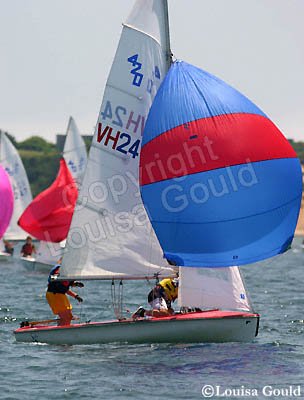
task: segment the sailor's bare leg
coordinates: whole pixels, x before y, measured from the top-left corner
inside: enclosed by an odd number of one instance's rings
[[[59,326],[66,325],[70,325],[73,318],[72,311],[70,310],[65,310],[65,311],[58,313],[59,318],[58,325]]]
[[[172,316],[170,315],[174,314],[174,310],[170,308],[170,309],[167,310],[163,309],[157,310],[159,309],[147,310],[144,315],[151,316],[158,318],[156,317]]]

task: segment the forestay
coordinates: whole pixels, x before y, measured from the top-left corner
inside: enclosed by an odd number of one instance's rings
[[[84,174],[87,161],[87,155],[86,146],[82,137],[72,116],[69,119],[66,135],[65,143],[63,151],[63,156],[70,171],[73,177],[78,184],[80,184],[82,180]]]
[[[17,225],[18,218],[20,217],[24,210],[32,200],[32,195],[26,172],[21,159],[16,149],[3,131],[1,134],[0,149],[0,163],[7,173],[8,173],[13,191],[14,197],[14,205],[13,214],[8,228],[5,234],[5,238],[9,240],[24,240],[28,234]]]
[[[250,304],[242,279],[238,266],[212,269],[212,268],[179,267],[180,275],[179,296],[178,298],[179,306],[184,307],[195,307],[203,309],[225,309],[247,311],[252,311]]]
[[[170,61],[167,14],[167,2],[162,0],[138,0],[123,28],[120,40],[107,83],[88,159],[87,167],[67,241],[67,256],[64,257],[61,277],[76,277],[102,279],[114,277],[135,278],[150,276],[163,271],[167,276],[172,270],[161,268],[168,265],[152,228],[140,197],[138,182],[139,174],[139,155],[143,131],[148,111],[161,82],[168,69]]]

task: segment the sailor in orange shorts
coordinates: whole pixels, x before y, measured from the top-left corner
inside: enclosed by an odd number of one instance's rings
[[[82,287],[85,285],[83,283],[74,281],[64,281],[54,280],[52,277],[55,275],[59,275],[60,264],[56,264],[51,270],[48,279],[48,286],[46,294],[46,298],[54,314],[59,316],[58,325],[69,325],[73,319],[72,310],[72,306],[66,294],[70,295],[70,296],[75,298],[80,304],[83,300],[81,297],[70,289],[70,287]]]

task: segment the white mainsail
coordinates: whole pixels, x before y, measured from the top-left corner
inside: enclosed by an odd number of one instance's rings
[[[65,143],[63,151],[63,156],[70,171],[72,175],[76,182],[80,184],[82,180],[85,171],[87,160],[87,155],[86,146],[82,137],[72,116],[69,119],[66,135]]]
[[[67,254],[63,259],[63,266],[61,270],[61,277],[76,277],[100,279],[109,278],[135,278],[152,276],[156,273],[168,275],[171,271],[166,261],[141,200],[138,181],[139,171],[139,155],[143,130],[148,112],[157,91],[170,65],[170,56],[167,14],[167,2],[163,0],[137,0],[129,18],[124,25],[118,47],[107,82],[82,184],[67,241]]]
[[[215,308],[247,311],[251,311],[250,301],[246,292],[238,266],[223,268],[201,268],[179,267],[180,280],[178,302],[181,307],[195,307],[203,309],[211,309]]]
[[[24,210],[32,200],[31,190],[25,169],[21,159],[16,149],[4,132],[1,132],[0,143],[0,163],[9,175],[14,195],[14,209],[10,224],[5,234],[5,239],[12,240],[24,240],[28,234],[17,225],[17,222]]]

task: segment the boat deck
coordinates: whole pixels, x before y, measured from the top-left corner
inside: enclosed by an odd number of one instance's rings
[[[154,318],[156,317],[143,318],[139,318],[135,320],[129,318],[118,321],[117,319],[97,322],[73,323],[69,325],[64,325],[60,326],[54,325],[44,325],[26,326],[15,330],[14,333],[18,333],[26,331],[33,331],[35,332],[43,330],[73,329],[91,326],[100,326],[104,325],[117,324],[118,322],[122,324],[128,323],[149,322],[153,322],[176,321],[180,321],[202,319],[211,319],[234,318],[239,318],[258,317],[258,314],[244,312],[232,311],[212,310],[207,311],[184,313],[182,314],[180,313],[169,316]]]
[[[45,325],[45,321],[37,321],[32,325],[19,328],[14,331],[17,342],[30,342],[66,345],[106,343],[118,342],[123,343],[175,343],[230,342],[234,341],[243,342],[252,341],[257,334],[259,323],[259,315],[254,313],[216,310],[189,313],[157,318],[145,317],[147,318],[117,320],[97,322],[75,323],[70,325],[56,326]]]

